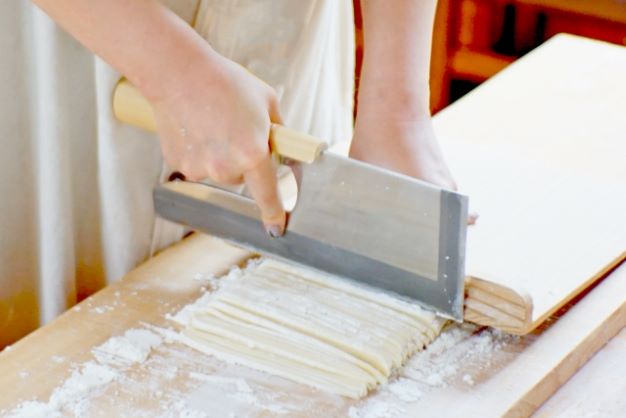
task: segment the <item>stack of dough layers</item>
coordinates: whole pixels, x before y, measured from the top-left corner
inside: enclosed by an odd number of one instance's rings
[[[440,333],[443,321],[419,307],[378,291],[363,288],[346,281],[314,271],[305,270],[271,260],[265,260],[259,264],[248,268],[241,278],[226,281],[208,300],[206,304],[195,310],[183,332],[187,343],[197,349],[226,361],[236,363],[277,375],[323,390],[353,398],[361,397],[379,384],[386,382],[393,370],[401,366],[410,355],[424,347]]]

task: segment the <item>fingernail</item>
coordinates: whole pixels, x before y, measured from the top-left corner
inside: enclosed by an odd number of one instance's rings
[[[283,229],[278,225],[266,225],[266,230],[269,236],[273,238],[277,238],[283,235]]]

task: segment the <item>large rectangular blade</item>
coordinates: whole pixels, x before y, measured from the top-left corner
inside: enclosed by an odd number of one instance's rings
[[[295,209],[291,212],[286,235],[277,239],[269,239],[262,226],[258,209],[249,198],[199,184],[180,182],[166,184],[155,189],[155,209],[160,216],[225,239],[255,251],[284,259],[388,291],[430,307],[442,315],[458,320],[462,318],[467,197],[406,176],[333,154],[324,153],[312,164],[298,164],[299,192]]]

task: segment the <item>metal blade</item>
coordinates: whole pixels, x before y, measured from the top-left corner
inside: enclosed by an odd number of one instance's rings
[[[298,202],[290,215],[286,235],[277,239],[269,238],[262,227],[259,209],[249,198],[203,185],[182,182],[168,183],[154,190],[155,210],[162,217],[220,237],[255,251],[284,259],[391,292],[431,308],[444,316],[462,320],[467,197],[418,180],[360,162],[325,152],[312,164],[296,164],[299,187]]]

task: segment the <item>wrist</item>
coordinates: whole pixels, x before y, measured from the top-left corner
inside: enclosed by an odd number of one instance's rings
[[[365,118],[377,118],[381,117],[404,120],[420,120],[430,117],[429,96],[429,87],[427,81],[404,80],[400,78],[393,79],[366,77],[362,78],[359,86],[357,120],[361,116]]]
[[[376,104],[364,110],[360,105],[356,117],[354,131],[354,144],[359,148],[380,149],[381,146],[391,146],[397,149],[413,148],[421,142],[434,138],[432,120],[430,115],[427,111],[419,110],[391,110],[380,105]]]
[[[146,77],[140,77],[136,85],[148,100],[153,103],[165,101],[190,95],[199,88],[211,88],[210,83],[221,84],[216,82],[219,72],[219,65],[216,55],[207,44],[206,51],[193,48],[178,50],[172,60],[167,60],[167,62],[177,61],[174,65],[162,63],[160,67],[154,67],[153,73]]]

